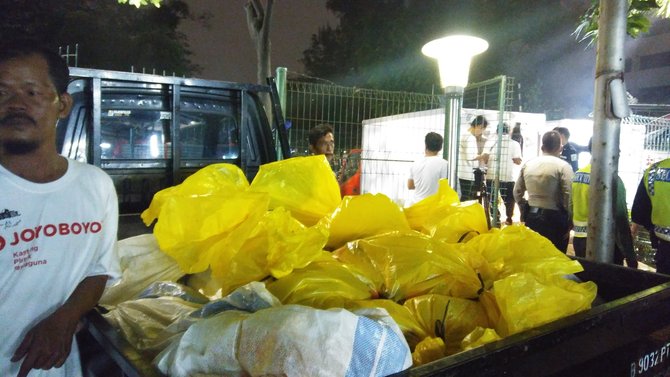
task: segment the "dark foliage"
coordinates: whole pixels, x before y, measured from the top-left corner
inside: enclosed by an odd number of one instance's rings
[[[189,75],[198,71],[198,67],[190,62],[189,58],[191,54],[185,36],[176,29],[182,20],[192,17],[185,2],[178,0],[164,1],[161,7],[146,6],[139,9],[131,6],[118,4],[117,0],[0,0],[0,33],[3,39],[12,38],[29,38],[38,40],[54,48],[69,46],[72,53],[78,44],[77,66],[84,67],[128,71],[132,66],[135,71],[153,71],[181,75]],[[69,64],[74,65],[72,58]]]
[[[567,0],[546,2],[527,0],[329,0],[326,6],[339,17],[339,24],[334,27],[325,27],[312,37],[312,45],[304,52],[303,61],[308,74],[344,85],[351,85],[378,89],[423,92],[437,91],[438,74],[435,62],[421,54],[421,47],[430,40],[451,34],[467,34],[481,37],[489,42],[489,49],[474,59],[470,74],[470,82],[478,82],[501,75],[513,76],[520,85],[521,101],[524,111],[548,111],[561,116],[585,116],[592,106],[593,68],[595,61],[595,51],[579,41],[571,34],[590,5],[590,0]]]

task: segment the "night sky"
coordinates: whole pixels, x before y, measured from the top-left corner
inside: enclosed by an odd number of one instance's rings
[[[195,76],[208,79],[250,83],[256,83],[256,53],[248,30],[244,8],[247,0],[185,0],[194,15],[207,11],[213,14],[207,26],[187,20],[182,23],[181,30],[187,35],[193,55],[191,61],[201,67],[201,72]],[[539,48],[529,52],[517,63],[523,67],[543,70],[544,77],[544,91],[557,93],[570,100],[569,117],[583,117],[592,112],[595,60],[595,46],[587,47],[586,43],[577,43],[572,32],[576,24],[576,19],[574,24],[569,24],[562,30],[558,31]],[[335,15],[326,9],[326,0],[275,0],[271,32],[271,61],[273,70],[278,66],[287,67],[290,74],[303,73],[303,66],[299,61],[302,57],[302,52],[310,46],[311,37],[324,25],[337,26],[338,20]],[[532,30],[543,26],[533,24],[537,20],[520,19],[518,23]],[[524,87],[520,91],[525,95],[534,95]],[[586,0],[569,0],[578,4]],[[473,65],[478,65],[478,59],[474,58]],[[553,108],[547,108],[546,112],[552,112]],[[631,43],[631,38],[627,37],[627,43]],[[670,21],[663,20],[667,25]]]
[[[201,25],[191,21],[185,21],[181,30],[188,35],[193,54],[192,61],[202,67],[202,72],[196,76],[203,78],[239,82],[256,82],[256,56],[254,46],[248,30],[244,8],[245,0],[185,0],[194,14],[209,10],[212,14],[208,29]],[[287,67],[290,72],[303,72],[302,65],[299,61],[304,50],[309,47],[312,35],[317,33],[319,27],[329,24],[335,27],[337,18],[325,8],[326,0],[276,0],[274,4],[271,32],[271,61],[273,70],[279,66]]]

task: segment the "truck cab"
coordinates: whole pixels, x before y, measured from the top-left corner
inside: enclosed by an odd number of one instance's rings
[[[74,100],[73,108],[68,118],[59,121],[57,127],[57,145],[62,155],[100,167],[110,175],[114,182],[119,200],[120,224],[120,239],[124,224],[124,216],[135,217],[149,206],[154,194],[163,189],[180,183],[187,177],[206,165],[225,162],[239,166],[251,182],[261,164],[278,160],[277,145],[287,145],[281,150],[288,150],[287,140],[275,143],[272,128],[262,104],[260,96],[276,94],[272,85],[258,85],[91,69],[71,68],[71,79],[68,90]],[[276,132],[277,137],[285,137],[285,133]],[[275,115],[276,124],[281,124]]]

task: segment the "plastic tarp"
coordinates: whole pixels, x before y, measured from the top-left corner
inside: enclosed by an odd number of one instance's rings
[[[157,365],[162,372],[173,377],[200,375],[298,376],[383,376],[399,372],[411,366],[411,356],[409,348],[397,326],[385,311],[377,309],[376,313],[365,313],[369,316],[359,315],[343,309],[322,310],[298,305],[285,305],[251,313],[228,311],[192,324],[178,342],[174,342],[157,359]]]

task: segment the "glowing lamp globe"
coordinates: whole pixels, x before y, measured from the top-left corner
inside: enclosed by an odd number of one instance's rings
[[[441,85],[442,89],[451,87],[462,88],[467,87],[470,65],[472,58],[488,49],[488,42],[483,39],[476,37],[461,35],[453,35],[434,40],[425,44],[422,49],[423,54],[438,61]]]

